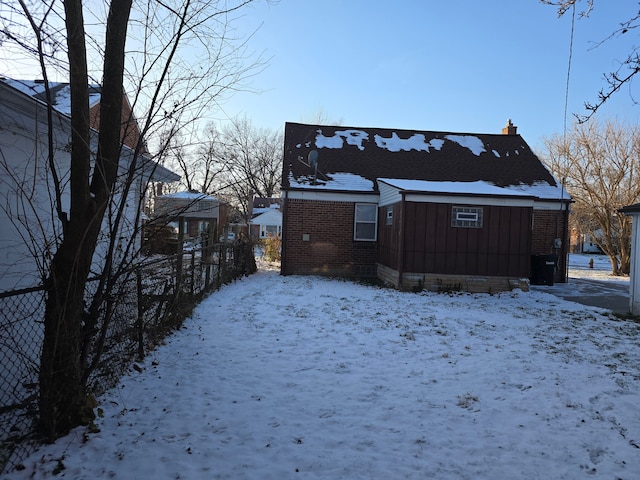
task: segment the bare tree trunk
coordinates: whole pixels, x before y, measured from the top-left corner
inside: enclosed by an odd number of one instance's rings
[[[40,372],[40,428],[45,437],[52,440],[80,424],[85,424],[93,418],[93,412],[87,404],[81,364],[82,336],[85,290],[103,218],[117,174],[120,145],[120,126],[122,102],[122,84],[126,31],[132,0],[112,0],[106,31],[103,93],[101,105],[100,135],[96,163],[91,184],[89,178],[91,162],[90,143],[88,81],[82,0],[65,0],[65,6],[70,72],[72,141],[71,164],[71,204],[69,221],[63,223],[63,237],[53,259],[48,280],[45,313],[45,331]]]
[[[90,156],[87,75],[82,5],[80,0],[66,0],[65,6],[70,68],[72,144],[71,161],[71,213],[68,222],[63,222],[63,239],[53,259],[48,280],[45,319],[45,331],[40,372],[40,425],[42,432],[49,440],[83,422],[85,397],[82,385],[79,358],[84,291],[88,270],[88,266],[78,250],[82,248],[84,235],[81,229],[85,224],[89,200],[89,160]]]
[[[101,12],[92,12],[106,33],[105,40],[90,37],[84,29],[83,0],[61,0],[29,1],[17,0],[15,7],[8,1],[8,12],[17,12],[0,25],[0,37],[37,56],[48,91],[46,69],[52,67],[69,68],[71,95],[71,158],[68,172],[66,150],[54,137],[53,121],[49,120],[48,165],[53,183],[36,187],[49,189],[51,205],[30,204],[34,216],[48,219],[52,227],[29,230],[29,222],[25,222],[31,244],[28,249],[39,267],[47,289],[44,317],[44,335],[40,373],[40,429],[50,441],[90,419],[93,413],[87,402],[86,380],[98,364],[110,323],[109,314],[117,281],[132,261],[134,240],[120,236],[122,224],[138,225],[138,218],[132,220],[128,194],[135,181],[147,182],[154,168],[152,161],[146,166],[136,158],[146,150],[143,141],[158,129],[177,134],[186,125],[191,125],[225,92],[265,64],[248,51],[246,41],[232,42],[226,30],[238,11],[254,0],[236,0],[227,2],[182,0],[168,4],[151,0],[136,3],[141,15],[126,58],[136,67],[128,72],[137,92],[131,109],[139,99],[146,118],[126,176],[118,177],[122,135],[123,75],[126,39],[132,0],[108,0],[109,12],[105,21]],[[90,65],[103,77],[97,153],[90,145],[93,135],[89,127],[89,91]],[[67,60],[58,57],[65,33],[59,31],[58,21],[64,18],[66,30]],[[213,162],[204,176],[203,189],[220,170]],[[101,274],[101,284],[87,288],[87,277]],[[28,34],[13,35],[27,27],[33,29],[35,40]],[[104,58],[102,69],[86,58]],[[50,118],[52,114],[51,95],[47,93]],[[254,63],[247,68],[243,62],[252,58]],[[18,196],[27,194],[16,185]],[[187,54],[197,48],[197,56]]]

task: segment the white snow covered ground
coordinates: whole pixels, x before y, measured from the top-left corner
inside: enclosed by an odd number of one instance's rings
[[[616,277],[611,275],[611,264],[608,256],[600,254],[569,254],[569,278],[580,279],[591,279],[601,281],[606,281],[620,284],[629,285],[629,276],[620,276]],[[589,266],[589,260],[593,260],[593,267]],[[568,285],[572,284],[569,281]]]
[[[24,462],[24,470],[7,475],[7,479],[50,478],[83,479],[479,479],[640,479],[640,324],[617,320],[604,310],[565,301],[537,289],[492,295],[409,293],[316,277],[283,277],[268,267],[207,297],[180,329],[123,380],[118,387],[99,399],[103,415],[97,422],[100,432],[93,434],[80,427],[52,445],[44,446]]]

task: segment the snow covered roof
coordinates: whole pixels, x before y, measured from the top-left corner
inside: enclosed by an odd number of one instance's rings
[[[526,193],[500,187],[486,181],[464,182],[455,182],[443,181],[439,182],[419,180],[393,179],[380,179],[378,180],[401,190],[422,193],[441,193],[464,194],[492,195],[501,196],[505,195],[528,196]]]
[[[313,125],[287,123],[285,127],[285,153],[283,169],[283,189],[350,192],[378,192],[378,182],[382,179],[398,188],[429,192],[528,196],[547,199],[568,201],[570,197],[533,152],[519,134],[479,134]],[[406,181],[419,181],[423,183],[406,183]]]
[[[40,113],[47,105],[35,95],[29,95],[18,87],[27,88],[24,82],[0,77],[0,105],[4,115],[0,115],[1,120],[20,124],[22,129],[30,130],[36,136],[38,131],[34,129],[33,121],[26,122],[25,119],[35,119],[42,122],[46,122],[46,115]],[[154,181],[169,182],[179,181],[180,176],[143,154],[138,162],[137,171],[145,179],[149,178]],[[62,111],[55,109],[55,115],[57,119],[55,123],[58,128],[62,129],[63,134],[56,133],[58,139],[67,138],[70,127],[70,116]],[[121,169],[128,169],[135,151],[125,145],[121,153],[120,160]],[[91,138],[91,147],[94,152],[97,148],[97,136],[94,129]]]
[[[52,106],[59,112],[70,116],[71,112],[70,91],[69,83],[55,82],[49,82],[49,87],[52,99]],[[22,80],[5,78],[1,78],[0,80],[12,87],[24,93],[41,101],[46,102],[46,91],[44,81],[40,80]],[[96,84],[89,85],[89,107],[94,106],[100,101],[101,95],[101,86]]]
[[[535,183],[532,185],[521,184],[501,187],[487,181],[463,182],[411,180],[401,179],[390,179],[380,178],[377,182],[383,182],[400,190],[418,193],[431,193],[473,195],[498,196],[531,197],[548,200],[568,200],[568,194],[563,189],[561,185],[552,186],[545,182]]]
[[[252,210],[252,214],[254,217],[261,214],[274,210],[279,211],[279,206],[274,204],[269,207],[263,208],[255,208]]]
[[[265,209],[267,210],[255,215],[249,222],[250,224],[267,225],[282,225],[282,212],[278,209]]]

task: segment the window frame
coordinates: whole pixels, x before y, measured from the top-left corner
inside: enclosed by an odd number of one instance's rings
[[[456,228],[483,228],[483,206],[472,206],[452,205],[451,227]]]
[[[260,224],[260,238],[269,238],[270,236],[279,237],[281,236],[281,225],[274,225]]]
[[[369,203],[359,202],[354,204],[354,213],[353,236],[353,241],[373,242],[377,241],[378,210],[378,205],[375,203]],[[373,238],[367,237],[358,237],[358,225],[373,225]],[[364,207],[372,207],[374,214],[374,220],[363,219],[359,219],[359,209]]]

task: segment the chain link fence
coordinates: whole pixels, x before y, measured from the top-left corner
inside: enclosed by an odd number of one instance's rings
[[[96,396],[113,387],[136,359],[140,359],[164,338],[181,325],[204,295],[237,278],[255,271],[252,246],[247,243],[218,244],[179,255],[159,255],[143,258],[139,265],[125,272],[100,304],[99,319],[88,343],[88,364],[82,366],[87,373],[87,391]],[[38,383],[39,364],[44,332],[45,287],[37,287],[0,293],[0,473],[20,468],[20,462],[37,448],[39,441],[37,432],[39,388]],[[100,279],[91,279],[87,286],[87,298],[90,299]]]

